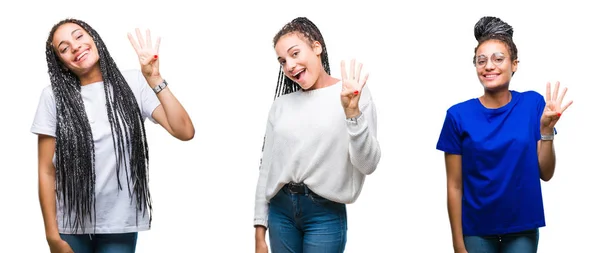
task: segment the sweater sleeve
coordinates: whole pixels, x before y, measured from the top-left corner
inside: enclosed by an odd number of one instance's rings
[[[354,121],[347,120],[346,125],[350,137],[349,152],[350,160],[354,167],[364,174],[369,175],[375,171],[380,159],[381,153],[379,143],[377,139],[377,120],[376,109],[369,92],[365,92],[364,88],[361,96],[362,104],[360,107],[361,115]]]
[[[262,154],[260,165],[258,181],[256,189],[255,200],[254,226],[260,225],[261,226],[268,227],[268,202],[266,198],[266,190],[267,178],[269,173],[271,161],[273,141],[273,128],[271,119],[273,112],[273,108],[269,114],[269,118],[266,129],[266,133],[264,139]]]

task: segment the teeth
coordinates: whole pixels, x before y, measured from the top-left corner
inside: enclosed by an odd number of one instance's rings
[[[82,53],[75,59],[78,61],[85,55],[88,53],[87,51]]]

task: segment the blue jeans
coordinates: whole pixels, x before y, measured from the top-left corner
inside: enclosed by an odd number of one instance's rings
[[[539,237],[539,229],[529,230],[520,232],[501,235],[487,236],[464,236],[464,240],[466,249],[469,253],[535,253],[537,252]]]
[[[60,234],[61,239],[67,242],[74,252],[75,253],[135,253],[137,241],[137,233],[125,233],[121,234],[96,234],[92,235],[88,234]]]
[[[270,200],[268,219],[269,223],[268,227],[271,252],[276,253],[340,253],[344,251],[346,243],[347,222],[346,209],[345,204],[337,203],[326,199],[310,191],[303,194],[293,193],[285,187]]]

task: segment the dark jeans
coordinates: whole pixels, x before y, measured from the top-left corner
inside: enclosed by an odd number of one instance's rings
[[[68,243],[75,253],[135,253],[137,241],[137,233],[124,233],[122,234],[97,234],[93,235],[87,234],[60,234],[61,238]]]
[[[469,253],[537,253],[539,234],[539,229],[534,229],[520,232],[501,235],[487,236],[464,236],[464,240],[466,249]]]
[[[270,200],[268,221],[271,252],[276,253],[340,253],[344,251],[346,243],[347,222],[346,209],[345,204],[337,203],[326,199],[314,193],[309,191],[303,194],[293,193],[285,187]]]

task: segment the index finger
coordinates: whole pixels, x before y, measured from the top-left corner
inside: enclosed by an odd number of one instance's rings
[[[159,52],[159,48],[161,40],[161,37],[157,37],[156,45],[155,46],[155,51],[157,55]]]
[[[560,112],[562,115],[567,109],[568,107],[572,105],[573,101],[572,100],[570,101],[563,107],[562,108]]]

